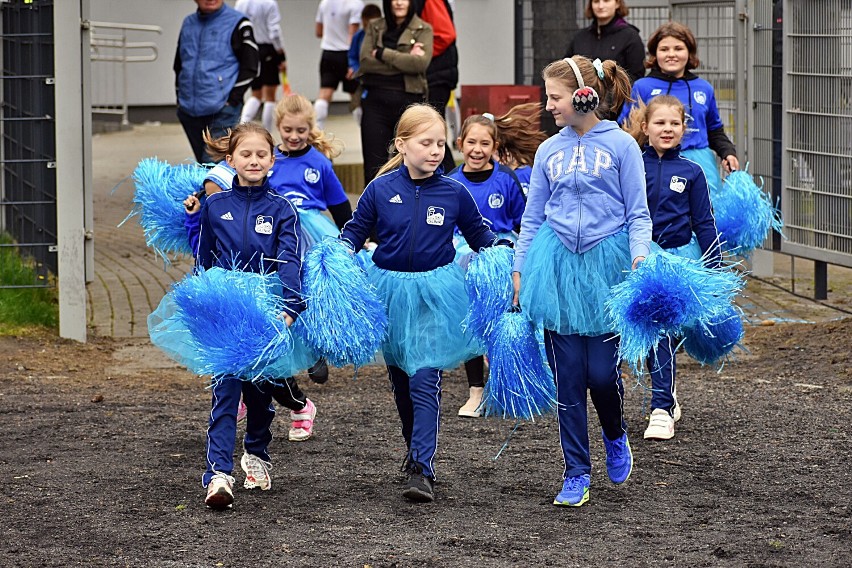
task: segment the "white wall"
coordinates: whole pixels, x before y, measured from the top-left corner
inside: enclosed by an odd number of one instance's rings
[[[90,12],[92,21],[118,22],[161,26],[163,31],[161,35],[130,32],[129,41],[153,41],[158,44],[159,58],[156,62],[131,64],[128,82],[128,102],[131,106],[150,105],[171,105],[175,104],[173,62],[180,26],[184,17],[196,9],[195,1],[189,0],[90,0]],[[514,76],[514,16],[512,0],[456,0],[456,21],[460,59],[460,84],[512,84]],[[319,40],[314,35],[314,21],[319,0],[279,0],[282,17],[282,31],[288,59],[288,75],[292,88],[313,99],[319,88],[318,68],[320,55]],[[339,100],[347,100],[344,94],[338,93]],[[231,6],[236,0],[227,0]],[[380,5],[381,0],[371,0]]]

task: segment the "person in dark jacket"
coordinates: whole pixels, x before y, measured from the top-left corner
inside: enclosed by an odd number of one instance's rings
[[[472,196],[461,183],[441,174],[440,166],[446,143],[446,122],[433,108],[425,103],[409,106],[400,119],[394,141],[396,155],[381,168],[377,176],[365,189],[350,220],[343,228],[340,238],[355,251],[361,249],[372,230],[378,232],[379,243],[373,254],[374,265],[368,272],[368,278],[387,308],[389,324],[387,338],[382,348],[407,448],[406,467],[408,479],[403,495],[412,501],[429,502],[434,501],[435,459],[439,427],[442,373],[482,353],[472,336],[461,324],[469,307],[462,269],[454,260],[453,234],[456,225],[473,250],[512,242],[500,240],[486,225]]]
[[[198,162],[210,162],[203,139],[204,132],[209,129],[214,138],[224,135],[227,130],[239,123],[243,104],[243,95],[260,71],[260,60],[251,22],[243,14],[224,4],[224,0],[196,0],[198,10],[185,18],[181,28],[173,67],[176,79],[177,114]]]
[[[720,242],[711,206],[709,189],[704,172],[698,164],[682,156],[679,147],[685,131],[685,109],[675,96],[661,95],[631,111],[629,131],[643,148],[643,157],[648,205],[652,221],[652,240],[668,252],[680,256],[702,261],[709,267],[718,267],[721,262]],[[645,439],[667,440],[674,436],[674,424],[681,416],[681,409],[676,396],[676,357],[677,341],[665,336],[647,358],[647,365],[652,381],[651,410],[649,423],[644,434]]]
[[[629,10],[625,0],[588,0],[584,16],[593,20],[590,26],[575,33],[569,43],[565,58],[580,54],[590,59],[613,60],[629,74],[631,84],[645,75],[645,47],[639,34],[639,29],[625,20]],[[615,120],[621,109],[612,109],[607,119]]]
[[[415,11],[418,16],[433,28],[433,52],[432,59],[426,72],[428,87],[428,93],[427,102],[437,110],[441,116],[445,116],[447,106],[452,92],[458,84],[458,53],[456,43],[456,31],[453,19],[453,10],[449,0],[417,0]],[[445,172],[449,172],[456,167],[452,151],[447,147],[442,165]]]

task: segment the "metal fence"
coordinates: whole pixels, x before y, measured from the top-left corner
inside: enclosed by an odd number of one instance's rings
[[[41,287],[53,285],[49,275],[57,273],[57,253],[56,162],[53,21],[53,0],[19,0],[0,2],[3,71],[0,80],[2,87],[2,111],[0,115],[0,128],[2,132],[2,183],[0,187],[0,231],[8,236],[0,244],[3,249],[15,249],[34,267],[34,280],[29,283],[0,282],[0,287]]]

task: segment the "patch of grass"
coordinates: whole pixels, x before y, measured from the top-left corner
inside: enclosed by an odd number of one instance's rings
[[[3,288],[2,286],[45,284],[45,278],[39,275],[32,259],[22,257],[18,248],[14,246],[0,246],[0,335],[15,335],[26,334],[35,328],[56,328],[58,324],[58,300],[55,286],[40,288]],[[1,234],[0,245],[9,245],[14,243],[8,234]]]

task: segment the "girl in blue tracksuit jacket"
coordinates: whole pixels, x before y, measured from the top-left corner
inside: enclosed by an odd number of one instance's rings
[[[704,173],[699,165],[681,155],[679,144],[683,136],[685,117],[684,107],[676,97],[662,95],[652,99],[647,105],[641,104],[632,111],[630,117],[631,133],[643,149],[649,210],[653,225],[653,241],[671,253],[696,260],[703,259],[706,265],[716,267],[721,263],[720,243],[711,206],[709,190]],[[676,342],[665,336],[647,358],[647,366],[652,378],[651,415],[644,439],[671,439],[674,435],[674,424],[680,417],[680,407],[676,398],[676,365],[675,356]]]
[[[226,160],[236,171],[233,188],[207,197],[200,214],[200,230],[196,255],[198,267],[206,269],[216,266],[229,269],[236,260],[244,270],[256,272],[277,272],[282,284],[281,292],[284,302],[283,320],[290,326],[305,306],[300,293],[301,287],[300,228],[298,212],[291,203],[271,190],[266,176],[274,160],[273,154],[274,142],[267,131],[254,123],[244,123],[234,128],[229,137],[217,140],[216,144],[227,144]],[[248,489],[259,487],[265,490],[271,488],[270,461],[267,447],[272,438],[270,426],[275,414],[271,401],[271,383],[242,381],[239,377],[223,377],[212,385],[212,405],[207,433],[206,470],[201,481],[208,490],[205,503],[212,508],[227,508],[233,504],[232,483],[233,456],[238,406],[241,394],[248,411],[241,464],[246,474],[244,487]]]
[[[454,261],[453,231],[456,225],[474,250],[502,243],[484,222],[471,195],[460,182],[440,174],[446,141],[446,126],[442,117],[429,105],[417,104],[409,107],[400,118],[394,143],[397,152],[365,189],[350,220],[343,229],[340,237],[356,251],[361,248],[371,231],[376,230],[379,243],[373,254],[374,265],[367,270],[369,278],[388,309],[389,322],[388,337],[382,349],[402,426],[402,433],[408,449],[406,464],[408,479],[403,495],[412,501],[433,501],[434,463],[439,428],[442,373],[481,353],[472,335],[463,331],[461,324],[468,307],[462,270]]]
[[[481,214],[491,230],[503,238],[516,241],[526,201],[520,181],[511,168],[496,161],[504,147],[512,149],[515,154],[521,154],[521,149],[526,149],[531,163],[537,144],[546,137],[536,127],[532,119],[538,117],[541,107],[539,102],[512,107],[505,115],[495,118],[492,114],[472,115],[466,118],[456,142],[463,155],[463,164],[446,175],[461,182],[471,193]],[[480,417],[479,408],[484,390],[485,376],[483,356],[478,356],[464,364],[469,386],[469,398],[459,410],[457,415],[465,417]],[[474,252],[458,231],[453,241],[456,247],[456,262],[466,269]]]
[[[717,154],[727,172],[740,169],[734,145],[725,133],[712,85],[691,72],[699,65],[696,40],[690,29],[686,26],[677,22],[666,22],[653,33],[648,42],[649,57],[646,65],[651,71],[647,76],[636,81],[632,88],[631,97],[635,102],[631,105],[625,105],[619,118],[619,123],[623,124],[636,104],[641,101],[646,104],[654,97],[660,95],[670,95],[679,99],[685,109],[685,128],[681,146],[683,155],[701,165],[711,190],[721,188],[719,171],[713,152]]]
[[[547,358],[556,381],[560,438],[565,464],[562,487],[553,504],[579,506],[588,500],[591,465],[587,425],[587,389],[590,393],[601,424],[609,478],[617,485],[628,479],[633,463],[623,412],[623,389],[619,368],[618,345],[604,307],[610,287],[623,281],[627,272],[638,265],[650,251],[651,223],[647,202],[643,166],[639,146],[614,122],[598,118],[606,115],[609,100],[614,105],[622,104],[629,91],[629,76],[612,61],[592,61],[580,56],[550,63],[543,71],[547,97],[546,107],[562,130],[540,145],[535,158],[528,197],[515,254],[515,300],[533,321],[544,326]]]

